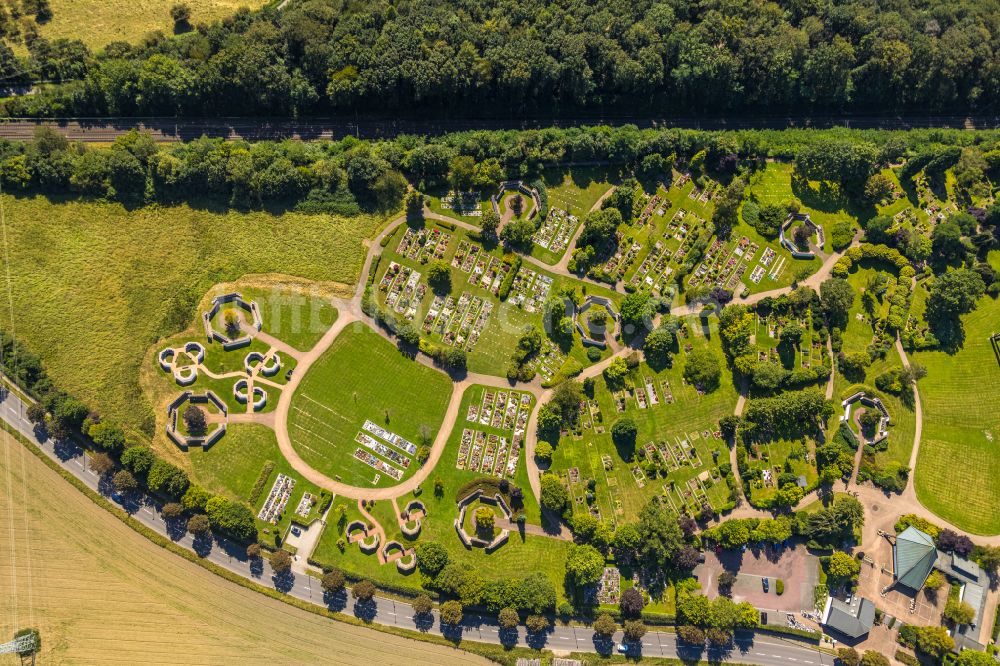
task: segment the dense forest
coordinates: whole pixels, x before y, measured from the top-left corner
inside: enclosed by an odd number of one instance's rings
[[[2,110],[9,115],[53,116],[86,115],[299,115],[356,112],[497,116],[515,114],[682,112],[893,112],[990,111],[1000,94],[1000,4],[995,0],[856,1],[653,1],[425,0],[367,3],[338,0],[294,0],[280,10],[271,5],[257,13],[243,10],[226,20],[209,25],[180,26],[178,35],[150,34],[141,44],[113,43],[93,54],[81,42],[24,36],[29,55],[21,59],[7,46],[0,48],[0,79],[7,82],[52,81],[38,93],[6,100]]]

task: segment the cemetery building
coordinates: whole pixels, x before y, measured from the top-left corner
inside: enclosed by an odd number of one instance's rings
[[[822,623],[826,628],[851,639],[860,639],[866,636],[874,625],[875,615],[875,605],[868,599],[855,595],[849,602],[829,595],[824,609]]]

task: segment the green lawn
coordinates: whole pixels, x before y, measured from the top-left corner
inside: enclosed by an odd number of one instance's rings
[[[570,169],[550,169],[543,172],[543,181],[546,186],[550,208],[555,207],[582,218],[612,185],[621,181],[619,172],[597,167],[585,167]]]
[[[479,549],[467,550],[457,537],[453,523],[458,514],[456,493],[465,484],[485,475],[467,469],[458,469],[456,465],[463,430],[467,428],[507,437],[511,443],[513,431],[501,426],[496,428],[467,420],[470,405],[482,406],[484,390],[500,393],[500,389],[472,386],[464,393],[458,420],[439,462],[431,477],[442,481],[445,491],[439,496],[434,494],[432,482],[425,483],[419,498],[428,508],[428,516],[423,520],[421,535],[414,542],[404,538],[394,520],[390,502],[377,502],[372,512],[386,530],[388,538],[409,544],[432,540],[446,546],[452,559],[467,563],[481,571],[486,578],[501,578],[541,570],[550,578],[562,597],[563,564],[569,542],[540,536],[511,534],[509,542],[490,555]],[[403,576],[392,566],[379,566],[375,557],[363,555],[357,545],[349,546],[342,553],[337,546],[337,539],[344,538],[343,527],[330,522],[313,556],[318,561],[343,568],[347,571],[386,584],[416,588],[420,586],[419,576]],[[522,447],[511,483],[524,489],[524,511],[528,524],[539,525],[540,509],[529,488],[524,451]],[[348,519],[359,518],[355,503],[335,499],[335,504],[348,503]],[[400,510],[404,509],[412,494],[397,499]],[[533,397],[527,407],[534,407]]]
[[[825,227],[826,244],[823,251],[830,252],[831,227],[835,221],[850,221],[856,228],[860,211],[856,209],[845,200],[837,197],[835,193],[820,192],[818,184],[812,182],[810,190],[793,190],[791,175],[794,170],[794,165],[787,162],[769,162],[762,173],[754,174],[747,190],[763,204],[779,204],[796,198],[802,204],[800,212],[807,213],[814,222]]]
[[[312,292],[276,286],[268,289],[252,288],[243,290],[244,297],[257,301],[262,316],[262,330],[283,341],[299,351],[309,351],[336,321],[339,312],[317,291]]]
[[[365,420],[369,420],[419,446],[432,442],[443,418],[451,393],[451,382],[444,374],[404,357],[392,344],[362,324],[347,327],[304,377],[292,401],[289,416],[289,433],[296,449],[307,463],[331,477],[355,485],[370,485],[376,473],[375,469],[354,458],[355,449],[370,450],[354,441]],[[409,468],[394,464],[407,478],[420,465],[411,454]],[[378,486],[391,486],[399,482],[383,471]],[[396,449],[385,445],[392,451],[404,455]]]
[[[544,172],[543,177],[547,192],[549,208],[558,208],[578,218],[575,224],[567,218],[562,221],[560,235],[566,235],[570,240],[583,219],[604,193],[608,191],[613,183],[621,181],[618,173],[599,168],[578,168],[565,170],[551,169]],[[573,248],[568,245],[563,251],[555,251],[534,243],[531,253],[532,256],[548,264],[556,264],[566,252],[571,252]]]
[[[846,392],[854,383],[863,383],[882,400],[890,414],[892,421],[889,433],[888,449],[875,455],[876,462],[880,464],[892,461],[908,466],[913,444],[916,419],[913,406],[897,396],[875,390],[875,378],[887,370],[900,367],[901,362],[894,347],[890,347],[883,358],[876,358],[866,370],[862,381],[855,382],[838,373],[835,378],[834,399],[841,400]],[[855,291],[855,299],[849,313],[848,323],[843,333],[843,353],[848,354],[866,351],[873,340],[875,333],[872,323],[872,315],[864,311],[861,295],[875,277],[890,275],[890,285],[895,281],[895,268],[866,261],[853,267],[847,279]],[[888,292],[874,300],[874,314],[876,318],[885,316],[889,308]],[[838,422],[833,420],[833,428]]]
[[[150,367],[144,374],[147,379],[146,390],[153,404],[158,405],[170,400],[183,390],[202,391],[211,390],[226,403],[231,413],[246,413],[246,404],[238,402],[233,393],[233,385],[240,377],[230,377],[218,379],[210,377],[204,372],[200,372],[195,382],[186,388],[177,385],[172,374],[161,369],[158,362],[158,352],[166,347],[182,348],[186,342],[195,340],[203,344],[206,350],[203,365],[213,373],[222,374],[237,372],[245,376],[245,359],[247,354],[255,351],[263,354],[270,349],[269,345],[255,339],[247,347],[226,351],[219,342],[207,343],[199,326],[192,331],[176,335],[158,343],[147,356]],[[280,385],[287,383],[287,372],[295,368],[296,360],[289,355],[279,352],[281,368],[275,376],[264,379]],[[261,413],[274,411],[282,389],[261,383],[260,385],[268,394],[267,401]]]
[[[258,527],[265,543],[273,543],[273,534],[284,535],[293,517],[299,522],[307,524],[318,517],[318,507],[314,507],[306,518],[294,515],[299,502],[306,491],[318,498],[321,489],[306,481],[292,469],[280,452],[274,432],[265,426],[253,424],[231,424],[222,438],[207,451],[193,447],[188,454],[193,480],[211,492],[223,495],[248,504],[253,489],[267,462],[273,463],[273,468],[252,507],[255,513],[261,509],[278,474],[282,473],[294,479],[296,483],[281,520],[275,525],[258,520]]]
[[[989,340],[1000,319],[1000,303],[987,297],[980,300],[978,310],[963,318],[966,337],[964,347],[953,356],[939,350],[912,354],[912,360],[927,367],[928,375],[920,384],[923,413],[922,439],[916,469],[916,491],[921,502],[930,510],[961,528],[977,534],[1000,534],[1000,510],[996,501],[1000,493],[1000,457],[996,453],[996,441],[1000,434],[1000,413],[997,409],[997,379],[1000,369]]]
[[[386,529],[388,538],[398,540],[407,547],[427,541],[436,541],[447,549],[451,560],[467,564],[480,571],[485,579],[507,579],[537,571],[545,573],[555,587],[560,600],[564,598],[564,563],[571,542],[540,536],[511,534],[508,542],[489,555],[479,548],[466,549],[457,536],[453,523],[458,514],[454,488],[447,488],[443,496],[437,497],[428,489],[420,497],[428,509],[428,514],[423,521],[421,533],[416,540],[406,540],[394,525],[386,525],[381,516],[391,515],[391,505],[387,502],[376,502],[374,513]],[[393,564],[380,567],[374,554],[369,556],[361,552],[357,544],[347,545],[342,553],[337,546],[338,539],[347,540],[342,527],[330,520],[311,558],[325,565],[337,567],[354,576],[369,578],[378,584],[403,587],[413,591],[421,589],[420,574],[401,575]],[[334,499],[334,505],[341,503],[348,504],[348,519],[360,518],[355,503]],[[412,495],[397,499],[402,510]]]
[[[80,397],[107,419],[124,424],[129,431],[153,432],[154,416],[151,404],[138,385],[147,350],[158,339],[178,332],[196,320],[196,304],[212,285],[248,274],[280,273],[318,281],[350,283],[357,281],[365,250],[361,241],[378,227],[380,219],[364,216],[348,219],[328,215],[216,213],[186,206],[127,209],[117,204],[36,197],[5,197],[14,321],[12,326],[5,307],[0,326],[13,332],[43,359],[55,385]]]

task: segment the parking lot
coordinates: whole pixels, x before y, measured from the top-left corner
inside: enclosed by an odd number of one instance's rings
[[[725,571],[737,574],[737,580],[732,589],[732,598],[736,601],[746,601],[763,610],[774,610],[798,613],[812,610],[814,589],[818,582],[818,560],[802,545],[792,548],[784,548],[780,552],[772,549],[737,551],[707,552],[705,562],[694,569],[705,594],[711,598],[718,597],[718,578]],[[776,591],[776,582],[779,578],[784,581],[784,593],[779,596]],[[763,591],[762,580],[766,577],[769,583],[769,592]]]

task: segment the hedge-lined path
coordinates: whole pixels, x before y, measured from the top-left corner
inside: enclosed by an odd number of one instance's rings
[[[384,554],[384,550],[387,543],[387,539],[385,531],[381,524],[368,512],[364,505],[365,500],[359,499],[357,503],[357,508],[364,518],[367,524],[367,535],[374,534],[378,535],[378,546],[376,551],[376,555],[381,566],[387,563]]]

